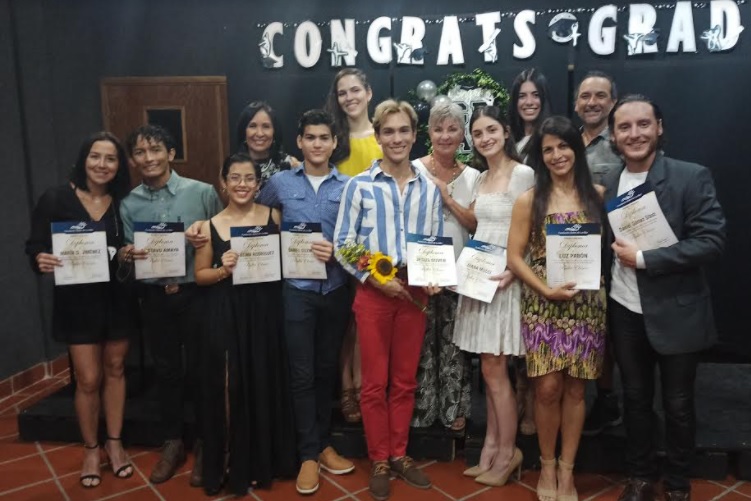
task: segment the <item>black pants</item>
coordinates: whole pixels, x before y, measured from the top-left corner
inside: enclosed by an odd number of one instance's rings
[[[340,351],[344,333],[347,327],[350,315],[350,296],[347,287],[343,286],[325,295],[297,289],[285,282],[283,294],[285,317],[284,328],[290,367],[290,383],[294,406],[300,461],[317,460],[319,453],[330,444],[330,425],[332,410],[332,399],[338,373]]]
[[[165,294],[164,287],[155,285],[143,285],[142,290],[142,306],[144,330],[149,343],[155,367],[163,434],[165,440],[182,438],[184,405],[186,400],[191,401],[196,419],[196,429],[200,431],[199,394],[197,380],[197,371],[199,362],[197,346],[200,326],[200,307],[198,299],[200,292],[194,283],[181,287],[179,292],[172,294]]]
[[[666,490],[690,490],[689,467],[695,444],[695,425],[694,386],[699,357],[698,353],[671,355],[661,355],[653,349],[647,337],[643,315],[632,312],[614,300],[609,300],[610,324],[616,359],[620,369],[624,394],[624,418],[627,435],[626,450],[626,464],[630,476],[653,482],[660,478],[653,440],[653,406],[655,382],[655,365],[660,367],[663,404],[666,420],[666,437],[667,457],[664,473],[664,486]]]

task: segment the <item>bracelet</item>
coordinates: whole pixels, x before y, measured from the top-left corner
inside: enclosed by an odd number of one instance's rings
[[[227,277],[227,273],[224,267],[225,266],[222,266],[218,268],[217,267],[218,273],[217,283],[221,281]]]

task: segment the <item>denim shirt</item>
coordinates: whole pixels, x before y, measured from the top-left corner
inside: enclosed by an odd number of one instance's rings
[[[316,192],[305,174],[304,163],[293,169],[276,173],[266,183],[256,199],[257,203],[282,210],[282,222],[298,222],[321,223],[323,237],[333,243],[334,230],[344,188],[350,177],[339,173],[334,165],[330,165],[330,171]],[[326,294],[346,284],[348,279],[347,274],[333,257],[326,265],[327,279],[323,280],[303,279],[285,279],[288,284],[301,290]]]

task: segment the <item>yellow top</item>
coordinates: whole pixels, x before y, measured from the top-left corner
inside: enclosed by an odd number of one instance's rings
[[[373,134],[360,138],[356,138],[350,137],[350,156],[338,164],[337,168],[340,173],[350,176],[354,176],[366,170],[372,165],[373,161],[382,158],[382,151]]]

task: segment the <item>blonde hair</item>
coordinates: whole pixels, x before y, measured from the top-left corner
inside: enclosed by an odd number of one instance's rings
[[[405,101],[399,101],[392,99],[388,99],[378,104],[375,110],[373,118],[373,127],[377,135],[380,134],[380,129],[384,120],[390,115],[401,112],[406,114],[409,118],[413,132],[417,130],[417,125],[418,119],[415,111],[409,103]]]

